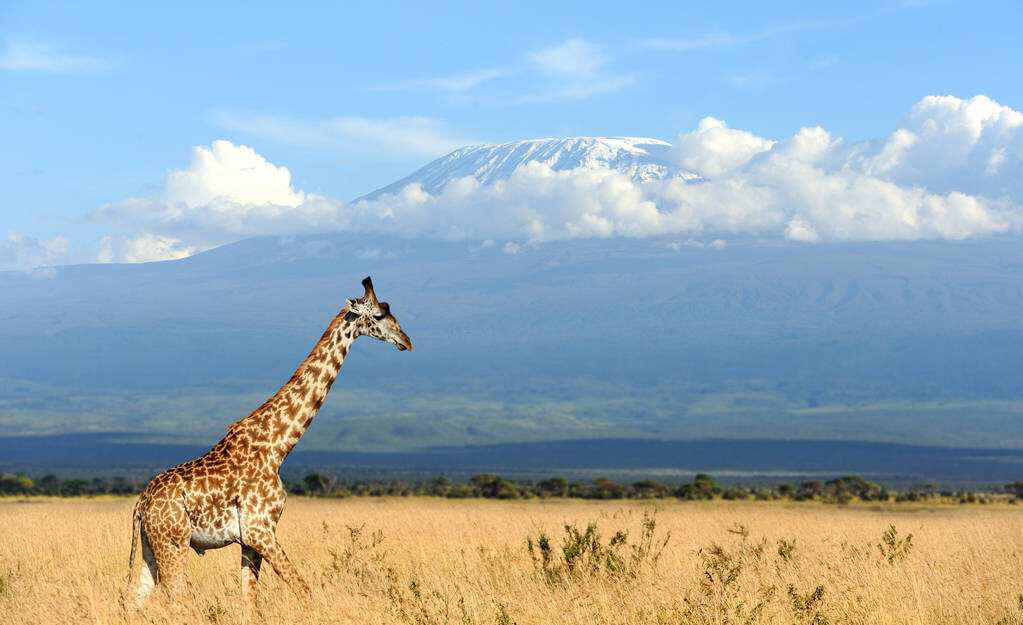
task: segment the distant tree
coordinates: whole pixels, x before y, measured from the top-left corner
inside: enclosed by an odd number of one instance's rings
[[[556,476],[541,481],[536,484],[537,490],[541,496],[550,497],[566,497],[569,493],[569,482],[564,478]]]
[[[324,495],[328,493],[331,485],[331,481],[328,477],[318,473],[309,473],[303,479],[303,483],[306,493],[313,495]]]
[[[1023,499],[1023,481],[1016,481],[1005,485],[1004,489],[1008,492],[1014,495],[1016,499]]]
[[[62,496],[79,496],[91,494],[90,488],[91,484],[90,482],[82,479],[71,479],[60,482],[59,493]]]
[[[60,495],[61,481],[54,474],[48,474],[38,480],[37,487],[43,494],[52,495]]]
[[[631,486],[633,496],[640,498],[653,498],[666,496],[669,492],[669,487],[659,482],[650,479],[634,482]]]
[[[599,499],[616,499],[623,498],[625,493],[625,487],[618,483],[607,478],[598,477],[593,480],[593,497]]]
[[[122,476],[114,476],[112,479],[110,492],[117,495],[125,495],[133,493],[136,489],[132,483],[128,482],[128,480]]]
[[[749,490],[738,486],[734,486],[722,489],[721,495],[722,499],[729,500],[741,500],[749,498],[751,494]]]
[[[824,484],[819,481],[806,481],[801,484],[796,492],[794,499],[799,501],[808,500],[812,500],[821,497],[825,491]]]
[[[28,476],[21,474],[0,474],[0,494],[7,495],[26,495],[32,493],[34,486],[33,482]]]
[[[717,495],[721,493],[721,489],[710,475],[701,473],[696,475],[691,483],[681,485],[676,491],[676,496],[682,499],[693,500],[707,500],[712,499]]]
[[[438,496],[446,496],[451,488],[451,483],[449,479],[443,476],[439,476],[434,478],[428,483],[426,492],[431,495]]]
[[[507,499],[513,499],[520,496],[518,487],[512,482],[494,474],[479,474],[474,476],[470,480],[470,484],[480,496],[488,498]]]
[[[855,498],[863,501],[880,501],[887,500],[888,496],[887,491],[877,484],[866,480],[859,476],[844,476],[828,481],[824,486],[824,496],[827,500],[845,504]]]

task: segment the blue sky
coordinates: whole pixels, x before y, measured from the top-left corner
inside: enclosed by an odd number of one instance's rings
[[[56,260],[84,260],[111,225],[83,219],[104,205],[161,194],[170,172],[188,166],[194,148],[222,139],[252,148],[268,162],[289,168],[293,189],[342,202],[386,184],[461,144],[548,136],[638,135],[674,141],[709,115],[762,138],[781,139],[817,124],[850,142],[887,136],[925,95],[949,95],[965,99],[981,94],[1014,111],[1023,109],[1020,35],[1023,7],[1020,3],[898,2],[864,3],[677,3],[597,6],[593,3],[412,4],[374,2],[312,7],[176,4],[167,8],[137,8],[114,4],[12,3],[0,8],[0,120],[3,229],[25,241],[63,237],[71,251]]]

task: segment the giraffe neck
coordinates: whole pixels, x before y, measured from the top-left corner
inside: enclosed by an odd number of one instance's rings
[[[350,348],[357,335],[355,325],[345,320],[346,308],[333,320],[307,357],[299,366],[289,381],[258,409],[229,428],[229,434],[237,428],[246,434],[251,446],[248,450],[264,457],[263,461],[272,469],[277,470],[311,424],[337,377]]]

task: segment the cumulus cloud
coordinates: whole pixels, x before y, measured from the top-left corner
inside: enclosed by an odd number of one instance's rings
[[[43,266],[53,265],[65,260],[68,250],[68,243],[65,237],[59,235],[49,239],[39,239],[10,231],[5,239],[0,240],[0,270],[28,270]]]
[[[101,70],[108,66],[107,62],[96,57],[70,53],[47,43],[28,41],[9,41],[0,53],[0,68],[7,71],[65,73]]]
[[[304,192],[294,190],[291,186],[291,174],[287,168],[275,166],[249,147],[235,145],[227,141],[217,140],[210,147],[200,146],[193,148],[193,161],[189,169],[174,171],[168,176],[166,187],[166,199],[172,205],[179,205],[188,209],[210,205],[222,200],[242,205],[256,205],[269,204],[293,207],[301,205],[306,199]]]
[[[189,167],[168,173],[164,188],[158,196],[129,199],[101,207],[88,215],[91,222],[109,224],[120,231],[103,239],[97,261],[102,262],[139,262],[180,258],[211,247],[247,236],[271,233],[281,234],[340,229],[344,227],[339,203],[293,188],[288,168],[273,164],[249,147],[218,139],[209,146],[195,146]]]
[[[930,96],[922,99],[911,110],[902,126],[883,140],[855,146],[850,159],[866,173],[906,184],[922,186],[934,191],[945,193],[953,191],[997,197],[1002,196],[1021,200],[1023,192],[1023,114],[984,96],[979,96],[966,100],[950,96]]]
[[[434,194],[413,183],[393,193],[348,204],[301,191],[292,185],[290,172],[247,147],[223,141],[195,148],[189,167],[169,174],[162,193],[104,206],[91,217],[121,229],[103,247],[102,260],[131,262],[178,257],[244,236],[348,230],[455,239],[501,241],[501,250],[513,255],[529,243],[586,237],[679,235],[687,240],[703,239],[719,249],[733,236],[777,237],[803,243],[964,238],[1019,231],[1023,215],[1023,115],[982,96],[966,100],[947,96],[923,98],[887,138],[851,143],[819,127],[806,127],[789,137],[773,140],[708,117],[679,136],[672,153],[681,166],[701,174],[699,182],[678,178],[640,182],[608,168],[557,170],[542,162],[527,162],[505,179],[484,185],[471,175],[453,179]]]
[[[720,176],[747,162],[756,154],[770,150],[775,142],[757,136],[749,132],[729,128],[723,121],[710,117],[701,119],[696,129],[691,132],[680,135],[675,151],[678,161],[685,167],[708,177]]]
[[[193,255],[198,249],[192,246],[184,246],[181,240],[171,237],[145,232],[132,236],[105,236],[100,243],[100,248],[96,260],[100,263],[122,262],[127,263],[136,263],[179,259]]]
[[[731,127],[716,118],[704,118],[693,131],[681,133],[673,152],[681,165],[702,174],[704,180],[696,185],[682,179],[636,182],[610,170],[590,169],[555,171],[539,162],[527,163],[506,180],[485,187],[470,177],[451,181],[440,193],[430,195],[414,184],[395,194],[351,206],[354,225],[378,220],[377,228],[450,237],[516,237],[539,241],[581,237],[644,236],[667,234],[700,234],[777,236],[800,242],[866,240],[961,239],[1019,229],[1023,194],[1019,181],[1023,162],[1021,114],[981,96],[969,100],[947,97],[926,97],[915,106],[899,129],[883,140],[851,144],[819,127],[804,128],[792,136],[778,141]]]

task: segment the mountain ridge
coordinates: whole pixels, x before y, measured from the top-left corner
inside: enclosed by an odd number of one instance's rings
[[[383,195],[396,193],[410,184],[419,184],[424,191],[433,194],[439,193],[448,182],[461,177],[472,176],[485,185],[509,178],[518,168],[530,163],[541,163],[556,171],[584,168],[616,171],[638,182],[678,177],[690,181],[702,179],[697,173],[683,169],[674,162],[671,156],[672,144],[655,138],[614,136],[608,137],[579,136],[574,137],[531,139],[495,144],[481,144],[462,147],[425,165],[404,178],[357,198],[355,202],[375,199]]]

